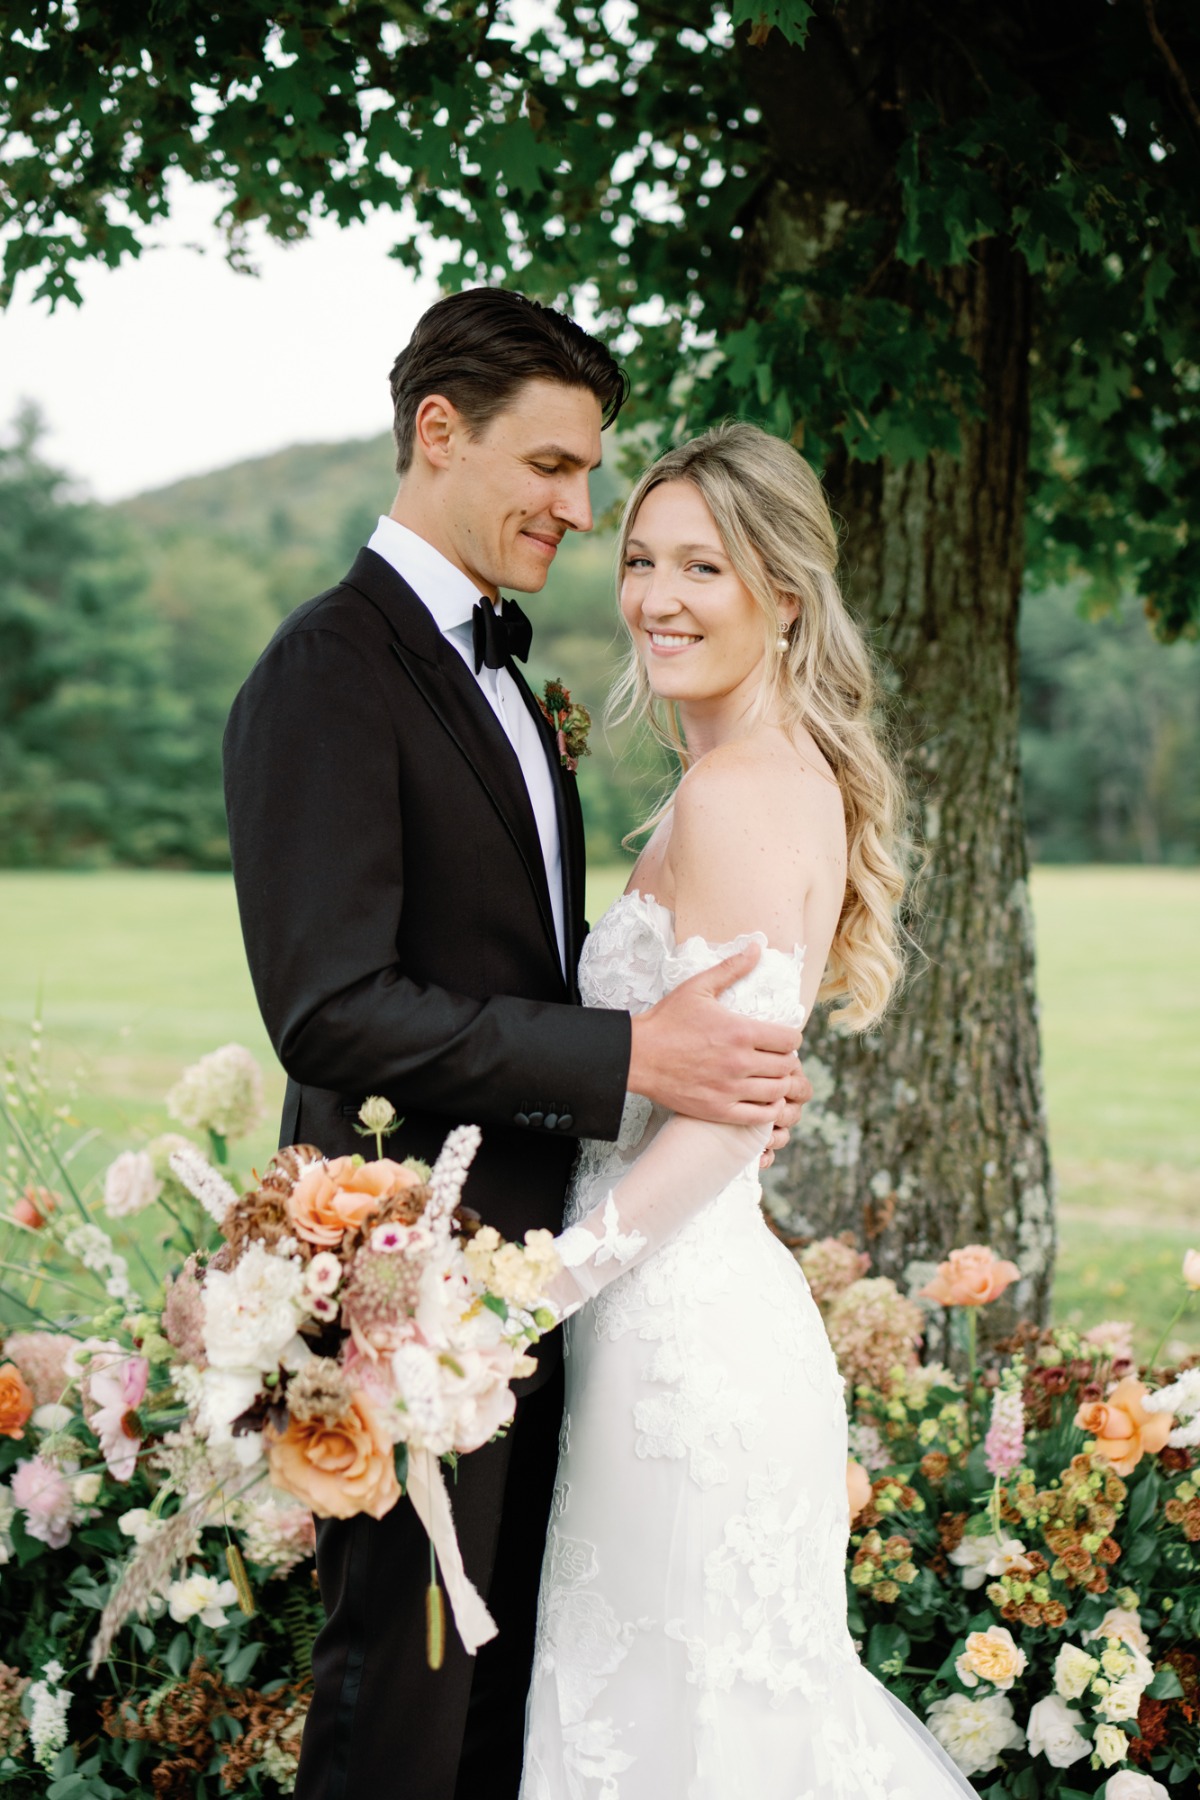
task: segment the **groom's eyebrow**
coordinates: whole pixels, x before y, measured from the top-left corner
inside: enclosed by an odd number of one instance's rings
[[[528,453],[531,459],[560,461],[577,468],[587,468],[589,472],[594,471],[601,466],[601,458],[589,463],[586,458],[573,451],[552,444],[534,450]]]

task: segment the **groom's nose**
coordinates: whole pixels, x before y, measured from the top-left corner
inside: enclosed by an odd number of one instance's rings
[[[554,502],[551,508],[552,514],[558,521],[577,531],[586,532],[592,530],[593,520],[589,483],[589,473],[587,469],[578,469],[564,476]]]

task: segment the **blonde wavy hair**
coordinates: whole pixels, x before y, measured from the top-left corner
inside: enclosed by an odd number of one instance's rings
[[[794,448],[751,424],[727,423],[672,449],[643,474],[625,506],[618,545],[618,580],[625,569],[628,541],[641,505],[654,487],[681,480],[694,485],[707,503],[735,572],[762,609],[765,677],[757,702],[758,716],[772,715],[787,729],[805,726],[835,773],[843,799],[848,851],[846,892],[818,998],[842,1003],[832,1016],[845,1029],[866,1030],[881,1017],[903,973],[903,938],[897,914],[906,883],[897,857],[906,798],[878,719],[879,689],[868,644],[847,611],[836,577],[839,541],[820,481]],[[609,700],[610,721],[642,720],[687,771],[690,759],[675,707],[661,703],[650,688],[641,657],[631,643],[630,656]],[[800,609],[780,655],[780,598],[793,595]],[[662,817],[669,800],[647,822],[646,829]]]

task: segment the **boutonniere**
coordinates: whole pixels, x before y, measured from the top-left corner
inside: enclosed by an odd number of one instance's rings
[[[573,774],[576,770],[579,758],[590,754],[587,738],[591,723],[590,713],[582,705],[572,702],[570,693],[560,681],[553,679],[546,682],[539,704],[544,715],[555,733],[562,766]]]

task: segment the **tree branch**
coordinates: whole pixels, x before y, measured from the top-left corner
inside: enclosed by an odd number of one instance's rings
[[[1165,63],[1194,126],[1200,131],[1200,109],[1192,93],[1185,73],[1170,47],[1158,23],[1155,8],[1155,0],[1143,0],[1143,6],[1150,35]]]

